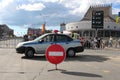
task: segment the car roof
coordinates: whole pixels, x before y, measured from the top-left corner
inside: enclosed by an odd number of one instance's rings
[[[52,35],[53,34],[53,35],[57,34],[58,35],[62,35],[67,36],[73,39],[71,36],[61,33],[46,33],[45,35]]]
[[[43,35],[47,35],[54,34],[52,35],[56,34],[61,35],[65,35],[67,34],[58,33],[47,33]],[[67,36],[68,36],[69,35],[67,35]]]

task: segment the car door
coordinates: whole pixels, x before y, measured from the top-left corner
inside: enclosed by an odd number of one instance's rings
[[[46,35],[45,37],[41,38],[40,44],[38,46],[37,52],[43,54],[41,53],[45,53],[46,49],[52,44],[54,43],[54,35],[52,34],[50,35]]]
[[[72,40],[74,40],[66,35],[63,35],[57,34],[55,38],[55,42],[58,44],[59,44],[64,47],[65,50],[67,50],[71,45],[72,47],[71,42]]]

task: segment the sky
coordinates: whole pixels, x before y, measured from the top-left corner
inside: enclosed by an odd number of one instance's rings
[[[27,30],[29,27],[34,28],[41,28],[42,23],[46,22],[46,29],[49,30],[47,29],[53,30],[58,29],[59,31],[60,27],[60,24],[64,22],[65,23],[73,22],[76,21],[80,21],[83,17],[86,12],[91,5],[106,4],[111,4],[112,2],[112,13],[114,14],[118,14],[119,11],[120,13],[120,0],[0,0],[0,24],[5,24],[9,27],[14,30],[15,35],[19,35],[18,36],[26,34]]]

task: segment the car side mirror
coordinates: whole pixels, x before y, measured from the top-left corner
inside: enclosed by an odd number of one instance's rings
[[[41,43],[44,42],[43,38],[42,40],[38,41]]]

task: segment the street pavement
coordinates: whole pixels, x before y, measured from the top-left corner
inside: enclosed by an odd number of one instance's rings
[[[117,47],[107,47],[104,49],[109,50],[116,50],[120,51],[120,47],[115,48]]]
[[[45,57],[44,55],[36,55],[34,58],[30,59],[23,56],[25,55],[21,54],[17,54],[15,50],[16,49],[0,49],[0,80],[120,80],[120,75],[119,77],[120,69],[120,50],[106,49],[102,50],[98,50],[84,49],[86,50],[82,53],[78,53],[75,58],[66,58],[65,61],[57,65],[58,70],[55,70],[55,65],[48,62]]]

